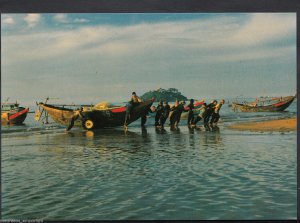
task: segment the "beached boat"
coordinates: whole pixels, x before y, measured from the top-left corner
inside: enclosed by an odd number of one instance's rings
[[[93,129],[109,127],[123,126],[124,124],[126,112],[126,106],[115,106],[108,103],[104,102],[98,104],[94,106],[80,106],[82,110],[67,108],[62,105],[54,105],[42,103],[39,103],[38,106],[43,109],[42,112],[38,112],[41,114],[44,110],[54,121],[63,125],[70,126],[71,121],[76,115],[80,113],[81,118],[78,118],[76,122],[75,121],[75,126],[81,125],[85,129]],[[139,118],[145,115],[149,110],[154,100],[147,100],[134,107],[131,112],[130,117],[127,124],[129,124],[135,121]],[[39,119],[39,114],[38,113],[36,119]]]
[[[234,111],[249,112],[270,112],[283,111],[290,106],[290,105],[294,100],[297,96],[285,96],[287,97],[266,98],[260,99],[256,99],[256,101],[248,103],[244,103],[232,102],[232,108]]]
[[[26,118],[29,110],[29,108],[20,107],[18,103],[17,102],[15,103],[5,103],[1,104],[1,123],[4,124],[22,124]]]

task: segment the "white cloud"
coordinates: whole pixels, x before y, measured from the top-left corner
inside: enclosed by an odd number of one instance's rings
[[[11,17],[5,17],[3,20],[3,24],[6,25],[11,25],[15,24],[15,22],[13,18]]]
[[[40,22],[41,16],[40,14],[27,14],[27,15],[24,19],[27,23],[29,27],[33,27],[35,26]]]
[[[168,59],[178,54],[177,58],[183,57],[184,61],[188,59],[183,55],[188,55],[195,58],[200,58],[204,61],[225,57],[224,60],[232,60],[242,58],[249,59],[257,57],[262,58],[274,57],[273,53],[275,49],[270,49],[266,52],[261,47],[256,49],[257,44],[270,41],[274,39],[280,39],[290,35],[294,35],[296,28],[296,18],[294,14],[254,14],[247,24],[242,25],[235,17],[225,17],[202,21],[198,20],[176,22],[146,23],[123,27],[115,26],[103,26],[79,28],[75,30],[46,32],[12,36],[8,39],[3,39],[6,54],[5,61],[9,61],[9,58],[15,58],[10,61],[23,60],[27,60],[46,59],[71,55],[78,54],[84,57],[92,57],[100,54],[115,58],[126,56],[145,57],[153,55],[159,57]],[[36,24],[40,19],[39,14],[30,14],[26,17],[28,24]],[[54,18],[58,21],[66,21],[67,18],[65,14],[57,14]],[[287,52],[286,50],[280,51],[278,52]]]
[[[53,16],[53,19],[57,22],[63,23],[67,23],[68,21],[67,15],[65,14],[57,14]]]
[[[236,44],[249,45],[256,45],[270,41],[276,39],[284,38],[286,35],[296,34],[296,14],[286,13],[287,14],[261,13],[253,14],[250,21],[245,26],[240,29],[233,35],[232,39]]]
[[[84,58],[97,57],[104,54],[106,58],[110,57],[112,60],[125,58],[149,58],[149,60],[163,60],[167,61],[174,60],[189,63],[196,61],[208,63],[218,61],[234,61],[269,58],[280,57],[284,57],[290,54],[290,48],[279,44],[272,47],[262,47],[260,44],[275,40],[279,40],[296,34],[296,19],[295,14],[253,14],[250,20],[244,24],[234,17],[221,17],[208,20],[197,20],[176,22],[145,23],[129,26],[99,26],[80,28],[74,30],[45,32],[33,33],[25,35],[11,35],[10,38],[3,38],[3,51],[6,55],[3,59],[3,63],[14,63],[18,61],[49,59],[60,57],[62,61],[67,57],[71,57],[77,55]],[[30,24],[38,22],[41,19],[35,14],[29,14],[26,19]],[[63,21],[67,19],[66,14],[58,14],[54,16],[58,20]]]
[[[114,95],[120,96],[130,94],[131,89],[150,89],[158,83],[173,86],[184,86],[189,78],[195,82],[204,76],[206,81],[222,72],[232,73],[236,72],[242,75],[251,75],[257,68],[267,66],[270,77],[276,73],[283,73],[277,69],[279,64],[284,72],[294,76],[292,67],[296,60],[296,43],[282,44],[282,39],[296,39],[296,14],[251,14],[250,19],[241,21],[241,18],[225,16],[211,19],[152,23],[143,23],[125,26],[102,25],[85,27],[69,30],[57,30],[58,25],[52,30],[41,31],[33,33],[2,35],[3,75],[5,83],[21,79],[30,84],[39,81],[37,77],[41,77],[38,87],[45,95],[62,94],[61,89],[66,89],[65,95],[71,95],[78,99],[97,96],[108,99]],[[57,14],[56,19],[62,21],[67,18],[62,14]],[[237,71],[236,67],[242,67],[252,68]],[[6,89],[14,89],[11,84],[6,86]],[[40,19],[27,20],[32,22]],[[54,86],[51,89],[45,86]],[[31,94],[36,95],[37,90]],[[291,68],[290,73],[286,68]]]

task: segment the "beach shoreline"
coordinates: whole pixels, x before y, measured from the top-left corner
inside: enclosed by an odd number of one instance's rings
[[[246,122],[234,124],[227,126],[227,128],[234,130],[244,131],[248,131],[271,132],[275,131],[278,132],[285,132],[296,131],[297,129],[297,118],[295,115],[295,117],[283,119],[271,120],[266,121],[250,122]]]

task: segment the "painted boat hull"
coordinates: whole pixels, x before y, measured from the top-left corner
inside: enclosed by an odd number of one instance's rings
[[[276,112],[283,111],[290,106],[290,104],[294,101],[295,97],[296,96],[287,96],[289,97],[285,97],[284,100],[281,101],[277,103],[265,106],[251,106],[246,104],[242,104],[233,102],[232,105],[232,109],[235,111],[240,110],[238,111],[245,112]]]
[[[126,108],[124,105],[123,107],[107,108],[109,109],[99,110],[83,111],[81,112],[83,119],[75,121],[75,126],[81,125],[84,121],[89,120],[93,122],[93,127],[90,129],[98,129],[102,128],[111,127],[123,126],[124,124],[126,112]],[[63,125],[68,126],[75,114],[76,110],[74,110],[53,105],[40,103],[39,106],[45,110],[54,121],[58,123]],[[127,123],[129,124],[135,121],[146,114],[149,110],[154,100],[149,100],[141,103],[133,108],[131,113],[130,118]]]
[[[15,125],[22,124],[25,120],[29,111],[29,109],[27,108],[20,107],[18,112],[1,112],[1,123],[6,124],[11,124]]]

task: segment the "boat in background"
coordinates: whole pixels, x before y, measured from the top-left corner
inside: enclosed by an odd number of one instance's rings
[[[23,123],[27,116],[28,111],[29,113],[29,108],[20,107],[18,103],[17,102],[15,103],[2,103],[1,106],[1,124],[15,124],[13,125],[21,124]]]
[[[236,102],[232,102],[232,108],[234,111],[249,112],[274,112],[283,111],[290,106],[290,105],[294,100],[296,98],[296,94],[295,96],[277,97],[272,97],[257,99],[253,102],[246,102],[242,103]]]
[[[36,111],[35,119],[39,120],[41,115],[44,111],[57,123],[70,127],[70,124],[73,120],[75,126],[81,126],[85,129],[95,129],[108,127],[112,127],[123,126],[124,124],[126,112],[126,106],[117,106],[104,102],[98,104],[94,106],[77,106],[77,108],[68,108],[64,105],[53,105],[40,102],[41,103],[36,104],[43,110]],[[153,99],[142,102],[133,108],[131,112],[130,117],[127,123],[129,124],[135,121],[139,118],[147,114],[151,107],[154,100]],[[79,113],[82,118],[74,119]]]

